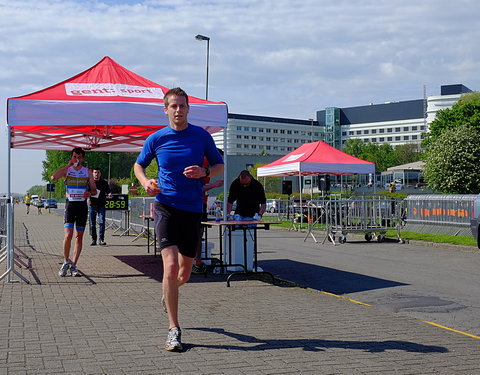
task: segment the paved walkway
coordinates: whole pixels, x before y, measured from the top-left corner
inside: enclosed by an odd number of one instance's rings
[[[273,285],[257,280],[236,278],[228,289],[223,275],[195,276],[181,290],[180,318],[186,350],[182,353],[172,353],[162,350],[166,336],[167,319],[160,306],[162,267],[160,258],[146,253],[146,241],[142,239],[132,242],[133,237],[113,236],[112,230],[107,232],[107,247],[89,247],[89,235],[78,265],[84,276],[76,278],[57,276],[61,262],[62,218],[57,214],[45,212],[40,217],[34,210],[27,216],[21,205],[16,211],[15,244],[31,258],[32,270],[18,269],[32,284],[0,282],[0,374],[298,374],[480,374],[480,340],[441,329],[411,318],[401,316],[376,308],[357,304],[326,294],[285,284]]]

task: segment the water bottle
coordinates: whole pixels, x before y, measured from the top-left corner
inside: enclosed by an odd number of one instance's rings
[[[222,220],[222,215],[223,217],[221,210],[220,205],[216,205],[215,214],[215,220],[218,222]]]

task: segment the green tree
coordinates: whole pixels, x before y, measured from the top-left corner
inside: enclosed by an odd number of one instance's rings
[[[473,128],[480,129],[480,93],[476,92],[462,95],[457,103],[454,104],[451,109],[446,109],[438,111],[435,120],[429,125],[429,131],[425,136],[422,146],[427,147],[446,131],[464,125],[469,125]]]
[[[350,139],[345,142],[344,152],[361,159],[375,163],[377,172],[381,172],[386,170],[389,167],[396,165],[394,150],[392,146],[388,144],[384,144],[380,145],[372,143],[365,143],[360,139]]]
[[[426,151],[425,165],[424,170],[424,177],[429,187],[436,191],[444,193],[469,194],[480,192],[480,144],[478,140],[480,137],[480,130],[468,124],[459,126],[445,131],[434,139],[429,145]]]
[[[394,148],[394,158],[396,165],[401,165],[418,161],[422,160],[424,152],[422,148],[417,144],[409,143],[407,144],[399,145]]]
[[[257,168],[258,168],[263,166],[267,164],[256,163],[253,167],[249,167],[248,169],[252,176],[260,182],[264,187],[264,189],[266,193],[279,193],[281,190],[281,183],[282,177],[262,177],[258,178],[257,175]]]
[[[346,141],[344,147],[343,152],[344,152],[350,155],[360,158],[363,153],[365,147],[365,143],[360,139],[356,138],[351,138]]]
[[[96,152],[86,151],[84,164],[91,169],[98,168],[101,170],[103,179],[108,179],[109,165],[110,167],[110,178],[113,180],[130,178],[130,171],[137,157],[138,153],[111,152],[110,155],[106,152]],[[57,198],[61,198],[65,196],[65,191],[63,178],[54,182],[50,181],[50,176],[59,169],[65,166],[71,158],[71,151],[46,150],[46,159],[41,163],[43,164],[42,179],[47,183],[55,183],[55,192],[51,195]]]

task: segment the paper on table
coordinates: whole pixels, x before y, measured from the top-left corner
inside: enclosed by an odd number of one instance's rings
[[[97,187],[96,191],[98,192],[94,195],[91,195],[91,197],[98,198],[100,193],[100,191]]]

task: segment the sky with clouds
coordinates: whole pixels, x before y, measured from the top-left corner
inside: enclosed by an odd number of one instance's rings
[[[315,117],[315,112],[330,106],[345,107],[422,98],[424,84],[428,95],[440,95],[440,85],[462,83],[473,90],[480,90],[479,60],[480,20],[480,2],[474,0],[440,1],[426,0],[302,0],[187,0],[0,0],[0,99],[4,104],[0,109],[5,124],[6,98],[27,94],[62,81],[92,66],[105,56],[109,56],[129,70],[167,87],[180,86],[193,96],[205,97],[206,42],[195,40],[195,34],[210,36],[209,99],[227,102],[231,113],[306,119]],[[12,192],[23,193],[34,184],[46,184],[41,179],[43,151],[16,150],[12,151]],[[4,126],[0,136],[0,192],[6,191],[7,172],[6,131]]]

